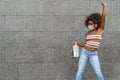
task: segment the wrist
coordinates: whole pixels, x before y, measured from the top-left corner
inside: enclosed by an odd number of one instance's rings
[[[84,47],[86,47],[85,43],[83,46]]]

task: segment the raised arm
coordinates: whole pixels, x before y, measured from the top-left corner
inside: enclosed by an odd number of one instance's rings
[[[103,30],[104,30],[105,24],[106,11],[106,4],[105,0],[102,0],[101,5],[102,3],[103,9],[102,14],[101,25],[100,29]]]

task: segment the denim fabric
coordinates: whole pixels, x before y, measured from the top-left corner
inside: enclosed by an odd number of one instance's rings
[[[85,68],[86,66],[88,61],[89,61],[96,75],[98,80],[104,80],[103,73],[102,75],[101,68],[98,55],[98,51],[91,51],[87,50],[84,48],[82,48],[80,54],[78,65],[78,70],[76,76],[76,80],[81,80],[82,78],[83,72],[84,74]]]

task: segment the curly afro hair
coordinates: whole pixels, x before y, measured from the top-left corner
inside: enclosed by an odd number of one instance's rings
[[[87,28],[88,24],[88,23],[90,20],[94,22],[94,24],[97,24],[96,30],[97,29],[101,26],[101,18],[102,18],[101,14],[97,13],[94,13],[88,16],[87,17],[85,21],[85,25]]]

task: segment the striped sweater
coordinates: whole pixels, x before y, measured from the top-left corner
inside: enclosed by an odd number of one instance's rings
[[[100,41],[102,38],[102,36],[100,35],[87,35],[86,37],[86,41],[85,45],[89,47],[95,48],[99,48],[100,42]]]

